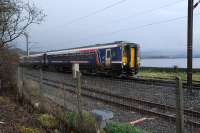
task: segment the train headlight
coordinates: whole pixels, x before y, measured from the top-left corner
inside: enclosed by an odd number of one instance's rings
[[[127,64],[124,62],[123,65],[124,66]]]

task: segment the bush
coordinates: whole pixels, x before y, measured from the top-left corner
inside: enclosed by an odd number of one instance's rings
[[[59,126],[59,122],[58,121],[54,116],[47,114],[42,114],[44,115],[40,115],[38,119],[42,126],[46,128],[50,128],[53,129],[58,127]]]
[[[75,122],[76,116],[77,118],[77,113],[73,112],[66,112],[64,115],[64,119],[63,119],[65,123],[66,121],[66,123],[69,129],[70,128],[74,128]]]
[[[8,102],[11,100],[7,97],[0,96],[0,103],[3,102],[9,103]]]
[[[105,132],[108,133],[141,133],[143,132],[139,129],[131,125],[122,123],[109,123],[105,128]]]
[[[36,128],[28,128],[23,126],[21,127],[20,128],[20,132],[23,133],[44,133],[44,131],[40,129]]]
[[[9,48],[0,48],[0,80],[2,80],[2,84],[6,86],[10,85],[9,86],[9,88],[13,88],[15,86],[16,82],[16,74],[15,76],[17,66],[19,61],[19,56],[16,52]]]
[[[83,133],[94,133],[96,132],[98,128],[96,120],[89,112],[82,112],[82,121],[80,116],[79,113],[73,112],[68,112],[66,113],[65,113],[64,117],[64,121],[65,121],[69,129],[72,129],[76,131],[76,132]]]

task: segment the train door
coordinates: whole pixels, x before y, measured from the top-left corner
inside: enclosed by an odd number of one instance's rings
[[[110,67],[111,65],[111,49],[106,49],[106,53],[105,64],[106,67]]]
[[[44,62],[43,62],[45,65],[48,64],[48,60],[46,52],[43,56],[43,58]]]
[[[136,53],[135,48],[131,47],[133,48],[130,48],[130,58],[131,56],[130,61],[130,66],[131,68],[135,67],[135,51]]]

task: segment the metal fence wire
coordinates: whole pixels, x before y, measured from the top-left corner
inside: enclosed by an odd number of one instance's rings
[[[28,87],[23,88],[23,93],[30,94],[35,94],[28,97],[31,98],[37,95],[41,98],[44,97],[61,106],[66,110],[75,111],[87,111],[91,112],[95,110],[100,110],[112,112],[113,116],[108,122],[114,121],[115,122],[121,122],[128,123],[136,127],[141,128],[145,132],[171,133],[175,132],[196,133],[200,132],[200,91],[196,87],[192,92],[187,89],[182,87],[182,80],[178,77],[174,79],[174,85],[159,85],[156,83],[149,81],[141,82],[131,79],[116,78],[93,75],[81,75],[80,80],[74,79],[71,73],[63,73],[43,71],[42,69],[38,70],[25,68],[20,68],[18,78],[18,82],[24,81]],[[80,86],[80,90],[77,90],[78,83]]]

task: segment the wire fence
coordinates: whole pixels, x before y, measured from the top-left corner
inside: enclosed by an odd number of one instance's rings
[[[160,86],[149,81],[149,83],[140,83],[134,80],[128,79],[120,79],[102,76],[90,75],[80,75],[80,78],[74,79],[72,73],[60,73],[43,71],[42,69],[38,70],[23,68],[19,68],[18,73],[18,77],[19,95],[25,95],[30,101],[34,101],[32,105],[38,106],[40,103],[47,104],[43,99],[45,98],[51,101],[46,105],[52,113],[57,111],[51,107],[52,103],[58,104],[60,106],[65,110],[79,112],[87,111],[90,112],[104,112],[103,116],[107,116],[104,121],[105,123],[118,122],[127,123],[140,129],[145,132],[162,132],[167,133],[180,132],[195,133],[200,132],[200,93],[198,89],[192,91],[192,92],[182,88],[182,83],[180,78],[178,77],[173,81],[177,84],[174,86]]]

